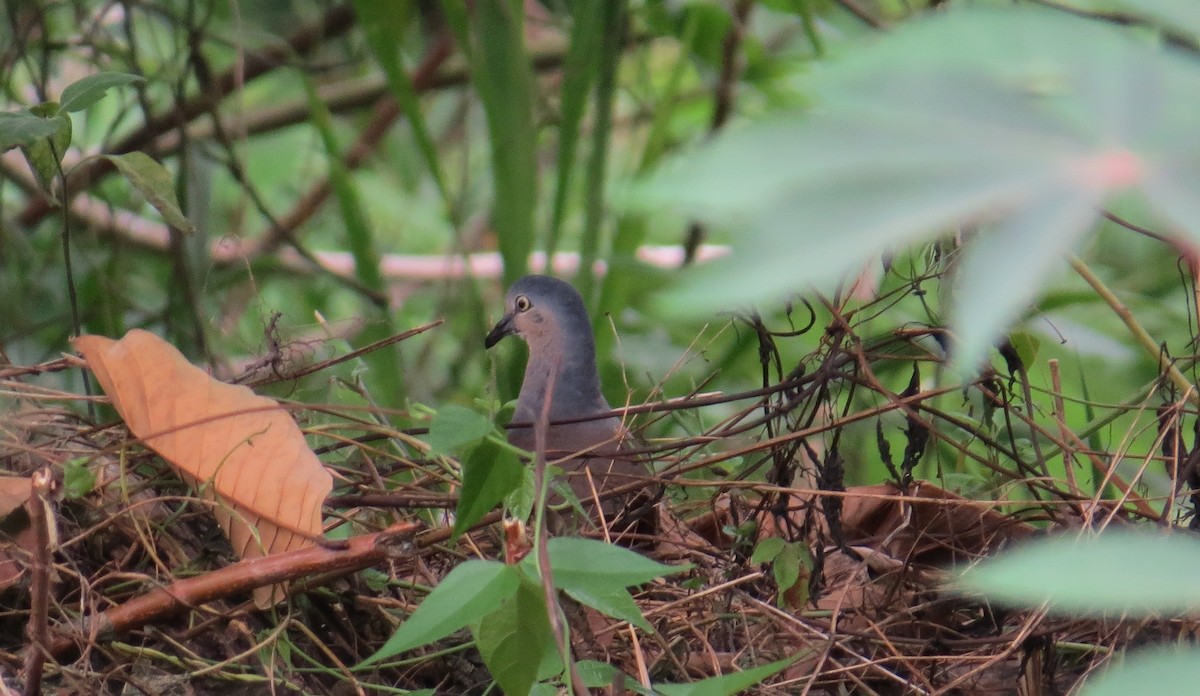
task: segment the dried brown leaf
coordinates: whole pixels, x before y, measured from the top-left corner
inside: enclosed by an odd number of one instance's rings
[[[912,499],[902,502],[899,498],[903,493],[891,483],[850,488],[844,500],[841,521],[847,540],[875,547],[873,541],[888,540],[880,549],[893,557],[935,566],[970,560],[994,550],[1007,541],[1024,538],[1035,532],[1030,525],[994,509],[985,503],[968,499],[924,481],[917,481],[906,493]]]
[[[0,518],[6,517],[19,507],[23,506],[33,493],[30,479],[26,477],[0,476]]]
[[[254,558],[311,546],[322,534],[321,506],[332,487],[332,477],[309,448],[299,427],[277,402],[254,394],[249,388],[221,383],[189,363],[175,348],[149,332],[135,329],[118,341],[98,336],[83,336],[73,341],[133,434],[177,468],[207,499],[215,501],[214,514],[240,558]],[[268,607],[286,596],[282,586],[257,589],[254,598],[259,607]]]
[[[25,557],[34,550],[35,539],[29,524],[28,514],[21,515],[19,520],[14,514],[28,504],[32,494],[31,480],[27,477],[0,476],[0,590],[10,587],[20,579],[24,565],[17,560],[18,557]],[[23,549],[27,553],[16,556],[11,552],[17,548]]]

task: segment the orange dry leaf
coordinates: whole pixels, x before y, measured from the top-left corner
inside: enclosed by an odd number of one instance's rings
[[[19,580],[27,562],[18,562],[17,558],[27,559],[34,549],[35,539],[29,520],[27,509],[32,493],[32,486],[29,477],[0,476],[0,590],[8,588]],[[24,549],[24,553],[18,552],[16,548]]]
[[[221,383],[188,362],[175,348],[149,332],[135,329],[118,341],[98,336],[84,336],[73,340],[132,433],[169,462],[209,500],[214,501],[214,513],[240,558],[253,558],[310,546],[322,535],[321,507],[332,486],[332,477],[309,448],[298,425],[276,401],[255,394],[247,387]],[[263,587],[255,591],[256,605],[267,608],[286,596],[285,586]]]

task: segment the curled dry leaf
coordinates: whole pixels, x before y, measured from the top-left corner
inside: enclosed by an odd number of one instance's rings
[[[322,534],[321,506],[332,487],[332,477],[309,448],[298,425],[276,401],[254,394],[249,388],[219,382],[191,364],[175,348],[149,332],[135,329],[118,341],[98,336],[83,336],[73,341],[133,434],[169,462],[213,504],[213,511],[239,557],[252,558],[311,546]],[[261,587],[254,593],[257,606],[265,608],[282,599],[286,594],[283,586]]]
[[[8,588],[20,579],[24,567],[28,565],[27,560],[34,547],[34,536],[30,527],[27,509],[32,493],[31,480],[27,477],[0,476],[0,590]],[[23,563],[18,558],[27,559]]]

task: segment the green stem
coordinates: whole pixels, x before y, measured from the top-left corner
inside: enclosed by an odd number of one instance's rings
[[[1082,260],[1072,254],[1069,261],[1072,267],[1112,309],[1133,335],[1136,342],[1152,357],[1157,361],[1159,367],[1193,404],[1200,405],[1200,398],[1195,385],[1177,368],[1168,354],[1140,324],[1129,309]]]

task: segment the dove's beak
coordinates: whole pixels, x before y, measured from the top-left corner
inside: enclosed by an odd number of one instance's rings
[[[510,313],[504,316],[492,329],[485,338],[484,344],[486,349],[490,349],[503,338],[516,332],[516,328],[514,322],[514,314]]]

